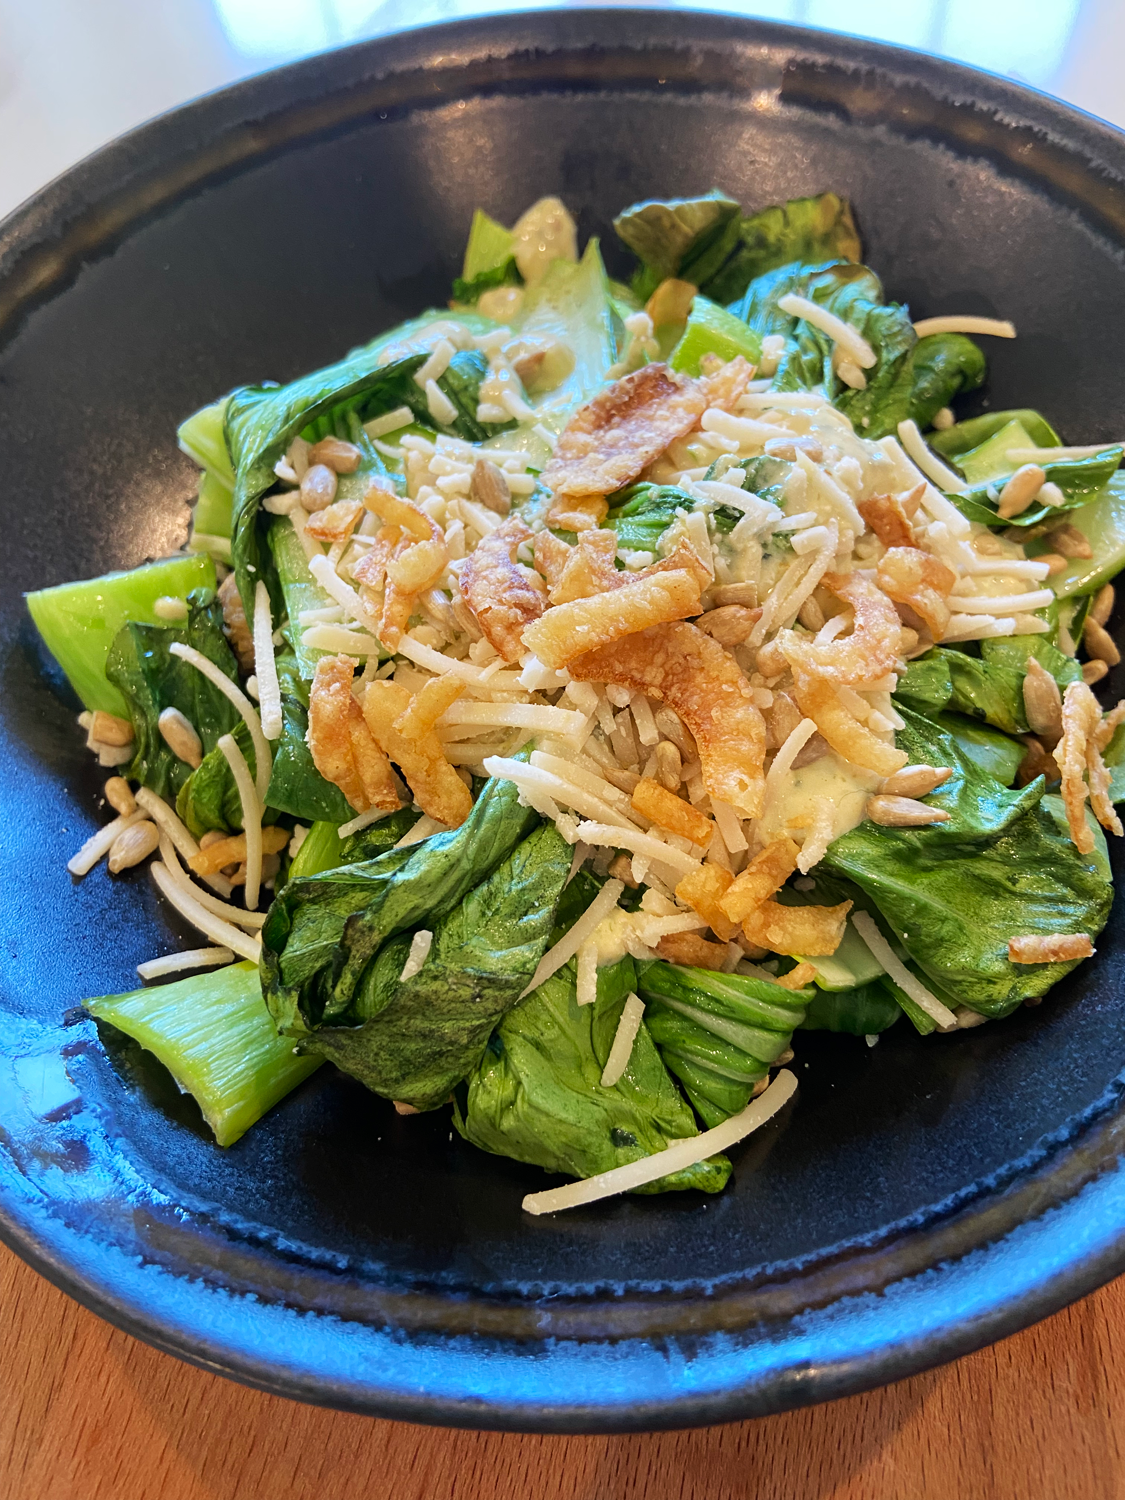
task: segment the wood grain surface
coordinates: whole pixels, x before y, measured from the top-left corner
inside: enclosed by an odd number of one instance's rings
[[[0,1500],[520,1500],[984,1500],[1118,1500],[1125,1492],[1125,1278],[1020,1335],[949,1366],[867,1395],[773,1418],[701,1430],[622,1437],[540,1437],[429,1429],[321,1410],[246,1389],[154,1351],[86,1312],[0,1247]]]

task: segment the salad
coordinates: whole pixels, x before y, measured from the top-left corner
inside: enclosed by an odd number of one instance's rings
[[[242,387],[187,419],[178,441],[202,469],[189,542],[175,557],[28,595],[30,613],[85,707],[80,719],[115,815],[70,861],[75,876],[140,866],[208,944],[139,965],[146,988],[85,1001],[90,1014],[149,1048],[196,1099],[219,1144],[229,1145],[316,1068],[330,1062],[406,1113],[444,1109],[467,1142],[573,1180],[523,1200],[537,1214],[622,1192],[722,1191],[732,1171],[726,1151],[791,1099],[797,1032],[820,1028],[872,1046],[896,1023],[929,1037],[1004,1019],[1092,955],[1114,895],[1103,829],[1121,835],[1125,701],[1106,712],[1093,691],[1120,658],[1107,629],[1125,549],[1122,443],[1068,446],[1037,410],[993,411],[958,421],[951,404],[986,379],[979,337],[1016,337],[1010,323],[953,314],[914,322],[866,265],[850,205],[831,192],[751,214],[717,189],[697,199],[633,204],[614,223],[638,264],[629,285],[612,280],[559,199],[543,198],[509,229],[478,210],[451,299],[298,381]]]

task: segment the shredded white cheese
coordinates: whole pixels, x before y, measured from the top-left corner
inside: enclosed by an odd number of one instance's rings
[[[898,958],[869,913],[862,911],[854,911],[851,919],[855,929],[872,954],[892,980],[933,1019],[942,1031],[956,1029],[957,1023],[955,1015],[913,975]]]
[[[614,1087],[625,1073],[644,1014],[644,1002],[632,991],[626,999],[614,1038],[601,1079],[601,1087],[606,1088]]]
[[[862,369],[872,368],[877,363],[877,356],[869,343],[849,324],[815,302],[798,294],[791,293],[777,300],[777,307],[791,316],[798,318],[821,330],[835,343],[841,356],[845,356]]]
[[[614,909],[624,888],[624,883],[616,878],[607,881],[586,911],[560,940],[546,952],[540,961],[531,980],[519,998],[524,998],[574,957],[588,937],[592,934],[602,919]]]
[[[1016,634],[1016,621],[1014,617],[994,617],[987,615],[957,613],[952,615],[941,639],[943,643],[992,638]]]
[[[258,930],[264,925],[267,914],[236,907],[198,888],[180,865],[177,852],[167,834],[162,832],[159,845],[161,856],[173,881],[190,897],[208,910],[226,921],[245,929]],[[221,883],[229,895],[232,888],[224,879]]]
[[[424,814],[397,842],[393,847],[398,848],[406,847],[420,842],[436,833],[449,831],[444,825]]]
[[[597,996],[598,943],[596,936],[592,935],[582,943],[577,952],[577,973],[576,1002],[580,1007],[594,1003]]]
[[[414,414],[408,406],[402,406],[390,412],[375,418],[364,424],[364,430],[374,440],[410,425],[414,422]]]
[[[360,658],[378,655],[382,648],[376,637],[364,631],[349,629],[341,625],[332,623],[315,623],[302,631],[302,640],[305,647],[326,651],[336,655],[342,654]]]
[[[433,931],[422,929],[414,934],[406,961],[399,977],[401,982],[411,979],[421,970],[429,954],[433,940]]]
[[[611,823],[580,822],[577,835],[584,842],[600,846],[624,849],[636,854],[642,854],[655,864],[663,865],[683,874],[691,873],[699,868],[700,862],[674,846],[642,832],[618,826]]]
[[[984,614],[998,616],[1018,611],[1029,613],[1050,607],[1055,599],[1054,592],[1048,588],[1019,594],[1000,596],[979,596],[954,594],[949,597],[950,604],[962,614]]]
[[[903,448],[923,474],[945,493],[960,493],[967,488],[965,482],[934,455],[926,444],[915,422],[911,418],[898,423],[898,434]],[[929,504],[924,498],[923,502],[930,508]]]
[[[189,894],[177,885],[163,861],[154,861],[150,867],[153,877],[164,896],[189,922],[219,946],[224,946],[243,957],[255,963],[259,962],[261,954],[261,940],[252,937],[212,913],[193,895]]]
[[[486,771],[491,776],[512,781],[522,791],[544,794],[556,802],[575,809],[579,813],[601,824],[611,825],[620,832],[639,833],[638,825],[608,801],[559,774],[536,765],[496,756],[488,756],[483,763]]]
[[[264,736],[268,740],[278,740],[282,731],[282,708],[273,640],[273,629],[269,593],[265,582],[257,581],[255,589],[253,635],[255,674],[257,681],[260,718]]]
[[[246,839],[246,874],[244,898],[248,912],[257,909],[261,886],[263,851],[262,846],[262,816],[263,804],[259,798],[244,755],[231,735],[225,734],[216,742],[231,770],[240,798],[243,820],[243,832]]]
[[[193,665],[217,687],[239,711],[247,725],[255,751],[256,766],[255,783],[259,800],[264,806],[268,789],[272,764],[272,755],[262,730],[260,717],[247,696],[213,663],[194,648],[179,642],[172,642],[169,651]]]
[[[504,704],[458,700],[443,712],[437,721],[439,729],[449,726],[515,727],[564,736],[571,735],[583,728],[587,721],[584,715],[574,710],[526,703],[512,703]]]
[[[949,315],[924,319],[914,323],[914,331],[919,339],[931,335],[948,333],[989,335],[999,337],[1013,339],[1017,336],[1015,326],[1009,321],[971,315]]]
[[[653,1155],[563,1187],[527,1195],[522,1202],[523,1210],[536,1215],[555,1212],[617,1195],[687,1168],[732,1146],[763,1125],[784,1106],[796,1091],[797,1081],[792,1072],[784,1068],[776,1076],[768,1089],[744,1109],[717,1127],[681,1141]]]
[[[224,947],[206,947],[167,955],[137,965],[137,973],[144,980],[150,980],[187,969],[227,965],[233,962],[235,955],[231,949]]]
[[[187,860],[199,853],[200,846],[168,804],[148,787],[138,787],[134,795],[137,803]]]

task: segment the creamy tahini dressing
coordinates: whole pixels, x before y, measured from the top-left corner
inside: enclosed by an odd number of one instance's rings
[[[829,753],[798,770],[791,771],[781,794],[767,809],[761,821],[760,830],[764,842],[793,833],[791,820],[814,815],[816,797],[828,797],[835,807],[834,837],[838,837],[856,827],[864,819],[866,799],[879,787],[880,778],[873,773],[849,765],[833,752]]]

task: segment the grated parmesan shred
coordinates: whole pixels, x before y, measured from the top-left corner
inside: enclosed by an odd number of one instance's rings
[[[609,879],[590,906],[559,941],[543,955],[531,980],[519,997],[523,999],[575,956],[582,945],[600,923],[615,907],[624,889],[624,883],[617,879]]]
[[[120,816],[94,832],[67,863],[68,872],[77,877],[85,876],[109,850],[120,834],[145,818],[146,814],[142,808],[132,813]]]
[[[525,1196],[522,1203],[523,1211],[536,1215],[555,1212],[618,1195],[688,1168],[732,1146],[763,1125],[783,1108],[796,1091],[798,1081],[789,1069],[781,1069],[767,1090],[741,1111],[718,1126],[693,1137],[680,1141],[658,1153],[565,1186]]]
[[[153,878],[164,896],[189,922],[219,946],[225,947],[255,963],[259,962],[261,954],[261,942],[217,916],[192,895],[183,890],[172,877],[167,866],[162,860],[153,862],[150,867]]]
[[[282,709],[273,638],[273,626],[268,588],[264,582],[258,581],[256,585],[253,630],[255,673],[258,689],[259,711],[263,734],[267,740],[277,740],[282,733]]]
[[[190,969],[224,966],[234,962],[235,954],[231,949],[224,947],[205,947],[167,955],[137,964],[137,973],[141,979],[146,981]]]
[[[927,446],[915,422],[911,419],[905,419],[898,424],[898,434],[903,448],[921,472],[942,491],[949,493],[960,493],[967,488],[966,482],[940,461]]]
[[[601,1079],[601,1086],[608,1089],[615,1086],[624,1074],[628,1066],[633,1048],[644,1014],[644,1003],[634,992],[630,992],[626,999]]]
[[[263,804],[259,798],[244,755],[232,736],[228,734],[220,737],[217,743],[229,766],[239,794],[242,810],[243,830],[246,840],[246,876],[244,894],[247,911],[257,910],[261,887],[263,855],[262,842],[262,822]]]
[[[1012,339],[1017,337],[1016,329],[1010,321],[971,315],[946,315],[920,320],[913,325],[914,331],[919,339],[936,334],[949,334],[984,335]]]
[[[179,642],[172,642],[169,648],[170,652],[193,665],[217,687],[239,711],[249,730],[254,748],[256,763],[255,784],[259,801],[265,805],[272,764],[272,755],[262,730],[261,721],[253,705],[243,692],[216,665],[194,648]]]
[[[893,981],[931,1017],[942,1031],[957,1029],[957,1020],[953,1013],[918,980],[897,957],[870,914],[864,911],[854,911],[851,919],[855,929],[872,954]]]
[[[413,936],[408,955],[399,978],[400,982],[404,982],[412,978],[420,972],[429,955],[433,940],[433,931],[420,929]]]

